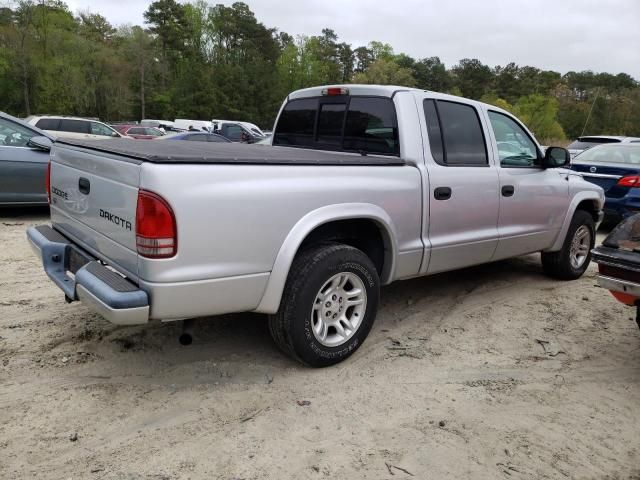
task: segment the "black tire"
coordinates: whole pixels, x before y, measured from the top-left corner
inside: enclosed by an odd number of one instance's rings
[[[563,280],[573,280],[581,277],[588,267],[591,259],[591,252],[595,243],[595,223],[593,218],[590,213],[582,210],[577,210],[573,217],[562,247],[560,251],[556,252],[542,252],[541,259],[544,272],[550,277]],[[570,257],[572,244],[577,231],[583,226],[588,227],[590,234],[589,250],[586,258],[578,269],[572,263]]]
[[[280,349],[294,359],[312,367],[323,367],[333,365],[346,359],[362,345],[372,326],[377,312],[379,296],[379,278],[373,263],[362,251],[347,245],[336,243],[324,243],[310,247],[297,255],[290,270],[278,313],[269,317],[269,326],[272,337]],[[366,293],[366,304],[362,308],[364,316],[359,319],[359,323],[345,343],[334,347],[325,345],[320,342],[313,331],[312,321],[317,323],[317,317],[312,318],[312,313],[321,289],[331,279],[340,273],[355,274],[361,281]]]

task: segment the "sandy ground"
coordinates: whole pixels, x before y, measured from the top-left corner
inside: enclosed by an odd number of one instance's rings
[[[360,479],[573,478],[604,479],[640,479],[640,335],[631,311],[595,285],[593,266],[579,282],[553,282],[542,275],[537,255],[444,275],[397,283],[383,289],[380,313],[369,339],[349,361],[329,369],[311,370],[290,362],[272,345],[263,315],[236,315],[200,320],[192,347],[178,345],[179,324],[156,324],[143,328],[115,328],[78,303],[64,304],[61,293],[45,276],[25,240],[25,227],[46,221],[46,211],[0,213],[0,479]]]

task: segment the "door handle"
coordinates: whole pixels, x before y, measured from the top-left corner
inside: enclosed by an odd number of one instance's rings
[[[504,185],[501,190],[502,196],[507,197],[513,196],[515,191],[515,190],[514,186],[510,185]]]
[[[439,187],[434,190],[434,198],[437,200],[446,200],[450,198],[451,198],[452,191],[450,187]]]
[[[78,185],[79,191],[87,196],[90,192],[90,182],[87,178],[81,177],[79,180]]]

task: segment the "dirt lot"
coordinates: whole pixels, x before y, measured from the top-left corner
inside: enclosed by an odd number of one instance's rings
[[[66,305],[59,290],[48,281],[26,243],[24,232],[28,225],[45,221],[46,211],[3,213],[0,222],[0,479],[48,478],[99,479],[380,479],[547,478],[640,479],[640,333],[632,317],[635,312],[615,302],[606,291],[595,287],[593,266],[582,280],[569,283],[553,282],[542,275],[537,255],[434,277],[397,283],[383,289],[382,307],[370,337],[353,358],[337,367],[320,370],[304,369],[281,355],[272,344],[263,316],[239,315],[202,320],[196,327],[196,339],[190,348],[178,345],[179,324],[154,324],[144,328],[115,328],[77,303]]]

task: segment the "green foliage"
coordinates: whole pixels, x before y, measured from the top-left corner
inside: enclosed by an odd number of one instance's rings
[[[391,59],[384,58],[380,58],[373,62],[365,72],[356,73],[353,78],[354,83],[391,85],[414,86],[416,82],[413,77],[410,69],[401,67],[397,62]]]
[[[557,121],[558,101],[554,98],[538,94],[531,94],[518,99],[512,110],[515,115],[526,124],[531,131],[539,138],[561,139],[565,139],[565,134],[561,126]]]
[[[341,42],[336,31],[326,27],[317,35],[295,37],[260,23],[246,3],[212,4],[204,0],[157,0],[149,3],[142,26],[113,27],[101,14],[82,13],[75,18],[62,0],[18,0],[0,8],[0,109],[23,117],[32,113],[71,114],[101,117],[105,120],[131,120],[143,117],[172,119],[179,117],[204,119],[223,118],[253,121],[265,127],[271,126],[283,98],[292,90],[323,84],[356,83],[398,84],[478,99],[517,114],[540,138],[601,134],[640,135],[640,85],[626,73],[570,72],[566,74],[515,64],[491,67],[476,59],[464,59],[448,70],[437,55],[422,59],[395,52],[392,46],[375,40],[360,47]]]

